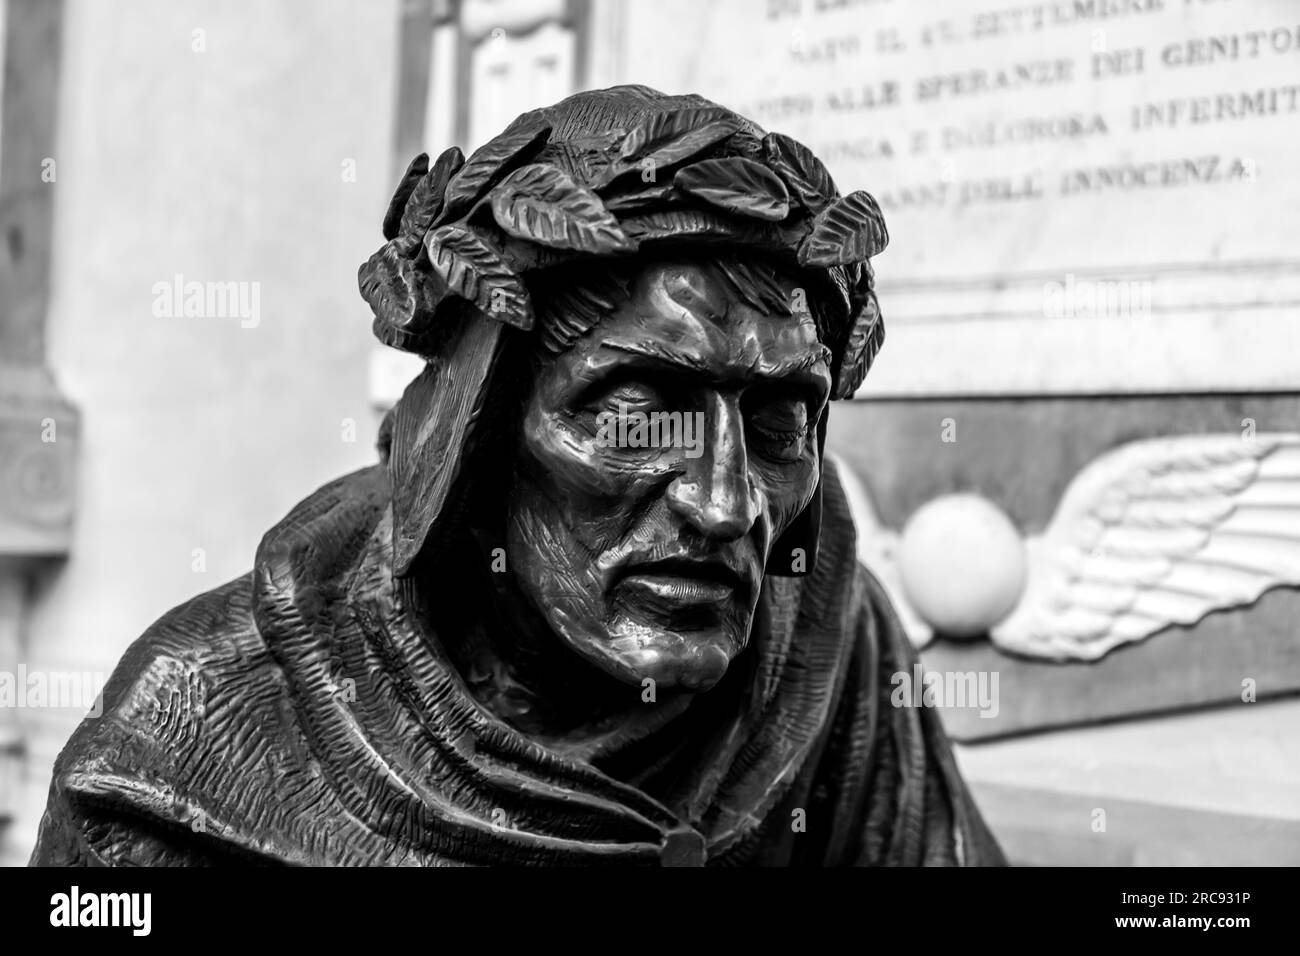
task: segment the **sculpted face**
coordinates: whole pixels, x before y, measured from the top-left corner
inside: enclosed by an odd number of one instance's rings
[[[820,344],[810,315],[765,315],[740,300],[706,261],[651,263],[640,271],[628,300],[560,355],[539,365],[523,412],[517,472],[508,509],[508,556],[523,591],[569,648],[611,675],[634,684],[651,677],[659,688],[709,689],[747,643],[770,546],[813,497],[820,471],[816,429],[830,390],[829,352]]]

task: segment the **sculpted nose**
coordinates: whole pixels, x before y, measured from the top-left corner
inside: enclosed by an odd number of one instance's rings
[[[706,415],[698,457],[685,459],[685,470],[668,486],[667,495],[669,508],[706,537],[721,540],[735,540],[751,531],[759,513],[757,497],[751,488],[742,417],[737,403],[720,398]]]

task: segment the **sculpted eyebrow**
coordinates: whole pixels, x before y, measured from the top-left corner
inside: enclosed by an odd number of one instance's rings
[[[710,364],[697,357],[658,343],[605,342],[602,348],[633,354],[658,362],[686,367],[707,375],[714,375],[717,371]],[[830,364],[830,351],[826,346],[819,344],[813,349],[802,353],[793,359],[779,363],[761,373],[764,378],[782,378],[808,371],[818,364]]]

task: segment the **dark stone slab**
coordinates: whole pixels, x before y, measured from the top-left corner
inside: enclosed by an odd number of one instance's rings
[[[834,409],[827,443],[865,482],[882,523],[898,529],[921,504],[941,494],[975,490],[1001,506],[1026,533],[1037,533],[1048,523],[1065,488],[1082,468],[1107,450],[1130,441],[1155,437],[1242,431],[1244,419],[1254,419],[1256,431],[1300,431],[1300,395],[1292,394],[1209,395],[866,401]],[[1300,692],[1300,589],[1279,589],[1265,594],[1255,605],[1211,614],[1194,627],[1171,627],[1140,643],[1119,649],[1093,664],[1055,664],[1011,658],[985,641],[969,644],[938,640],[922,653],[927,670],[998,673],[998,716],[981,718],[978,707],[943,710],[944,724],[955,739],[969,741],[1173,710],[1241,701],[1244,679],[1253,678],[1259,699]],[[956,421],[957,442],[945,443],[939,439],[944,418]]]
[[[1251,608],[1211,614],[1194,628],[1170,627],[1142,643],[1121,647],[1093,664],[1060,664],[1023,660],[1005,655],[988,642],[966,643],[938,640],[922,652],[926,671],[998,673],[997,714],[984,718],[977,707],[939,708],[946,729],[955,740],[970,741],[1217,704],[1242,706],[1243,680],[1251,679],[1259,701],[1300,692],[1300,647],[1295,624],[1300,617],[1300,591],[1278,590],[1267,593]]]

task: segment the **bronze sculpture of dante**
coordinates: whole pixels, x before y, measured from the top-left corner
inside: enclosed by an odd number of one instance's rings
[[[412,162],[384,218],[385,243],[359,272],[380,340],[427,360],[380,429],[380,463],[319,488],[262,538],[252,572],[169,611],[128,650],[105,690],[102,717],[85,721],[58,760],[34,864],[646,865],[981,865],[1003,859],[973,803],[933,710],[890,707],[891,674],[910,672],[916,657],[877,582],[855,559],[854,529],[834,467],[823,457],[829,401],[853,396],[884,338],[870,261],[888,241],[878,206],[865,191],[841,196],[823,165],[802,145],[701,98],[617,86],[527,113],[466,160],[457,148]]]

